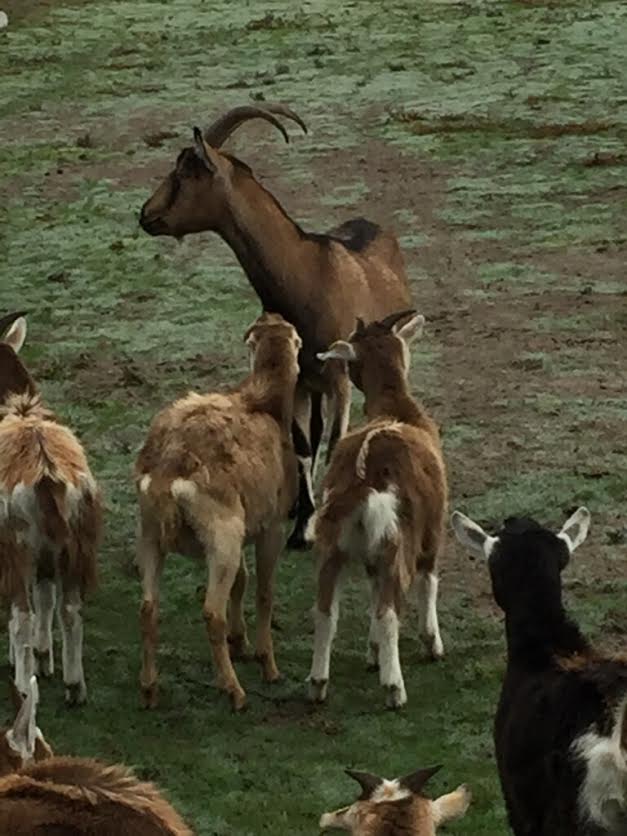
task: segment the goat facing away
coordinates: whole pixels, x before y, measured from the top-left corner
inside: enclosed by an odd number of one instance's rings
[[[36,713],[38,698],[36,677],[32,677],[13,726],[0,734],[0,832],[14,836],[33,836],[40,833],[49,836],[165,836],[194,836],[178,814],[152,784],[139,781],[128,768],[118,765],[110,766],[91,759],[55,756],[36,724]]]
[[[83,631],[81,609],[84,594],[96,585],[96,555],[102,527],[102,504],[99,490],[89,468],[83,448],[73,433],[44,408],[32,378],[18,355],[26,336],[26,319],[18,313],[0,319],[0,334],[6,333],[0,344],[0,595],[11,603],[11,617],[9,626],[10,660],[15,668],[15,683],[24,693],[37,662],[40,675],[52,675],[54,667],[52,626],[58,590],[60,594],[59,614],[63,640],[63,675],[68,703],[81,703],[87,698],[82,659]]]
[[[563,609],[561,575],[575,549],[586,539],[591,516],[584,507],[574,512],[557,535],[529,518],[509,518],[497,536],[489,536],[481,527],[457,511],[451,520],[458,539],[472,553],[488,560],[494,598],[504,612],[507,644],[507,667],[494,726],[497,764],[511,827],[516,836],[617,836],[627,834],[627,656],[613,656],[595,650]]]
[[[315,629],[314,652],[309,681],[310,697],[318,702],[326,700],[332,642],[336,629],[339,608],[337,583],[344,566],[352,559],[362,561],[371,580],[372,604],[368,651],[368,665],[379,669],[389,708],[400,708],[407,700],[398,649],[399,615],[411,585],[417,580],[419,631],[433,660],[441,658],[444,652],[437,619],[437,561],[443,542],[447,495],[446,475],[437,426],[411,395],[407,380],[410,344],[422,331],[425,318],[406,310],[366,326],[360,320],[348,342],[338,341],[320,357],[346,360],[352,380],[364,392],[367,423],[346,436],[336,446],[323,485],[322,505],[309,526],[318,556],[317,602],[314,609]]]
[[[434,800],[427,799],[422,792],[426,782],[442,767],[438,766],[430,769],[423,769],[399,779],[387,780],[369,773],[346,770],[347,774],[359,783],[362,792],[358,800],[351,805],[322,815],[319,825],[321,830],[336,829],[346,830],[354,836],[435,836],[438,826],[466,815],[471,801],[471,792],[465,784],[453,791]]]
[[[307,521],[313,509],[311,475],[323,429],[322,396],[327,400],[326,418],[330,450],[347,429],[350,409],[350,387],[343,362],[322,364],[316,356],[336,340],[348,337],[358,316],[371,321],[411,305],[411,295],[396,235],[363,218],[350,220],[325,234],[305,233],[255,177],[248,166],[220,149],[235,130],[251,119],[264,119],[281,132],[287,141],[288,135],[277,115],[290,119],[306,131],[304,123],[290,108],[280,105],[265,103],[261,106],[239,106],[216,120],[203,132],[194,128],[194,146],[181,150],[175,167],[141,208],[140,225],[151,235],[183,236],[204,231],[215,231],[233,250],[266,311],[279,313],[296,328],[303,342],[300,358],[300,377],[296,392],[295,418],[310,445],[303,451],[297,522],[288,545],[302,548]]]
[[[249,648],[242,604],[248,576],[241,548],[252,540],[256,549],[257,605],[256,658],[261,662],[263,677],[268,683],[280,678],[274,655],[271,630],[274,568],[283,545],[283,524],[297,495],[298,469],[291,437],[294,392],[301,341],[294,327],[275,314],[264,314],[247,330],[246,341],[251,351],[252,374],[235,390],[227,394],[190,394],[157,414],[136,463],[135,473],[140,512],[137,557],[143,584],[141,615],[143,654],[141,682],[145,706],[156,705],[157,672],[155,663],[159,604],[159,581],[166,553],[172,551],[206,559],[208,580],[203,610],[219,688],[229,694],[235,711],[243,707],[246,699],[231,662],[228,643],[233,657],[248,655]],[[227,625],[227,603],[231,598]]]

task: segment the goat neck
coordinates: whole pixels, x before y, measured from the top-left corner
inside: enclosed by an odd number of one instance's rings
[[[315,242],[307,240],[303,232],[289,217],[274,197],[259,184],[251,174],[235,167],[227,205],[216,231],[233,250],[266,310],[279,313],[301,332],[310,282],[311,264],[315,265]]]
[[[584,653],[589,650],[589,644],[576,625],[568,616],[564,610],[561,601],[550,602],[535,598],[532,607],[530,601],[505,615],[508,659],[509,663],[537,669],[549,666],[556,655],[567,656],[577,653]]]
[[[376,362],[369,362],[362,372],[362,387],[365,399],[365,413],[369,420],[374,420],[381,417],[392,417],[399,421],[417,426],[424,425],[427,416],[422,409],[412,397],[404,371],[395,364],[387,362],[385,358],[379,357]]]
[[[287,356],[269,363],[263,363],[248,377],[243,386],[243,394],[252,411],[262,411],[272,415],[282,428],[285,434],[291,438],[291,430],[293,418],[294,392],[299,369],[293,365],[291,358]]]

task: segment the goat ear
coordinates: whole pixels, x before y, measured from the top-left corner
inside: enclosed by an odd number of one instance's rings
[[[195,150],[197,157],[203,162],[205,166],[212,174],[216,173],[220,166],[219,153],[204,141],[202,131],[197,127],[193,128]]]
[[[23,759],[31,759],[34,755],[37,735],[36,714],[39,696],[36,676],[31,676],[26,696],[23,701],[11,730],[11,743],[14,749],[20,752]]]
[[[439,771],[442,767],[442,765],[438,765],[431,768],[421,769],[399,779],[399,785],[411,791],[413,794],[421,794],[422,790],[429,779]]]
[[[383,783],[383,779],[371,773],[345,769],[346,774],[358,783],[362,790],[362,795],[360,796],[360,800],[364,800],[369,799],[378,787]]]
[[[587,508],[582,506],[567,520],[558,535],[560,539],[564,540],[571,554],[584,542],[587,537],[591,520],[591,515]]]
[[[451,518],[452,527],[459,542],[469,550],[473,554],[479,557],[483,557],[487,560],[498,542],[498,538],[489,535],[477,524],[469,518],[458,511],[454,511]]]
[[[26,337],[27,329],[26,319],[23,317],[19,317],[12,325],[3,340],[7,344],[17,353],[19,352],[23,345]]]
[[[348,342],[340,340],[332,344],[328,350],[317,354],[318,359],[322,361],[333,359],[343,360],[349,362],[354,361],[357,359],[354,347]]]
[[[398,324],[393,327],[393,332],[402,339],[405,343],[409,344],[422,335],[425,323],[425,317],[421,315],[415,315],[408,321],[403,324]]]

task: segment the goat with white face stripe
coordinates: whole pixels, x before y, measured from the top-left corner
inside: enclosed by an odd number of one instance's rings
[[[388,707],[398,708],[407,701],[398,648],[400,613],[410,587],[416,580],[419,612],[419,631],[433,660],[441,658],[444,652],[437,619],[437,562],[443,541],[447,494],[447,482],[437,426],[412,396],[408,387],[409,345],[422,331],[424,318],[406,310],[366,326],[360,322],[348,341],[335,342],[320,358],[347,360],[351,379],[364,393],[367,423],[337,442],[323,486],[323,503],[309,530],[318,554],[318,586],[315,610],[315,644],[310,678],[310,697],[318,702],[326,699],[329,676],[331,648],[338,617],[338,579],[346,563],[352,559],[363,562],[372,587],[372,608],[367,662],[378,668]]]
[[[565,611],[562,602],[561,575],[576,548],[586,539],[591,515],[582,507],[569,518],[557,535],[529,518],[510,518],[497,536],[491,536],[470,519],[455,511],[452,525],[460,542],[476,555],[488,560],[495,600],[505,613],[508,660],[495,723],[495,745],[500,778],[512,829],[516,836],[625,836],[627,832],[627,659],[594,649]]]

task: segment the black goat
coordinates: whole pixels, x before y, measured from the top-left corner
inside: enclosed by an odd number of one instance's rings
[[[488,535],[475,523],[456,511],[451,520],[459,541],[473,553],[488,559],[494,598],[505,614],[507,646],[507,667],[494,727],[497,762],[511,827],[516,836],[625,836],[627,832],[627,656],[622,658],[596,652],[562,607],[561,574],[574,550],[586,539],[590,520],[589,511],[581,507],[565,524],[557,535],[530,519],[509,518],[496,538]]]

